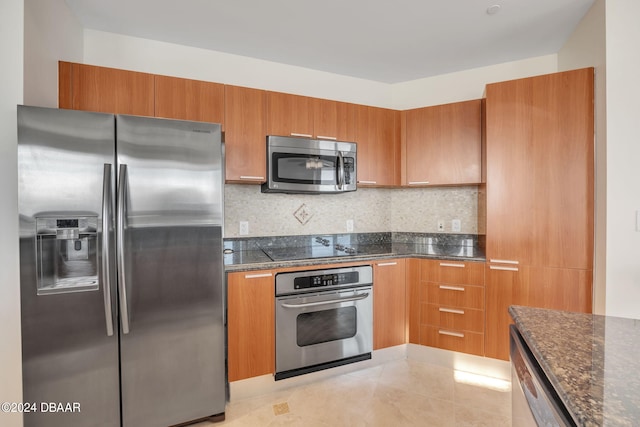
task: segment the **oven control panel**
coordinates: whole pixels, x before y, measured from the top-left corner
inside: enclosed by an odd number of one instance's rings
[[[300,293],[329,288],[334,288],[352,287],[364,285],[371,285],[373,277],[371,265],[361,266],[319,270],[312,270],[278,273],[275,279],[276,291],[276,295],[286,295],[300,292]]]
[[[355,284],[359,283],[359,275],[357,271],[342,273],[334,274],[325,274],[303,277],[298,277],[294,279],[294,289],[301,289],[321,287],[342,285]]]

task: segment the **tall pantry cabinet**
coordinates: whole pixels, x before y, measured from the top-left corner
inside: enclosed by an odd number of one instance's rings
[[[592,307],[592,284],[594,177],[593,69],[589,68],[491,84],[486,89],[486,314],[485,356],[505,359],[509,358],[508,335],[509,315],[508,306],[513,304],[583,312],[590,312]]]

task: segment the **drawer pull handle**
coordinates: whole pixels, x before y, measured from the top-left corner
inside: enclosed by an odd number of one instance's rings
[[[243,180],[261,180],[261,181],[265,180],[265,178],[261,176],[240,176],[240,179]]]
[[[371,181],[363,180],[359,180],[358,183],[363,184],[377,184],[377,181]]]
[[[439,289],[446,290],[461,291],[465,291],[465,288],[463,287],[451,286],[441,285],[440,284]]]
[[[465,264],[451,263],[440,263],[439,265],[442,267],[452,267],[461,268],[465,268]]]
[[[296,133],[291,132],[290,135],[291,136],[299,137],[312,138],[312,135],[308,134]]]
[[[464,334],[462,333],[453,332],[444,330],[439,330],[438,333],[442,335],[453,336],[453,337],[464,338]]]
[[[324,136],[318,135],[317,138],[318,139],[332,140],[336,141],[337,139],[337,137],[329,136]]]
[[[442,312],[456,314],[464,315],[465,314],[464,310],[460,310],[444,308],[439,308],[439,311]]]
[[[519,271],[518,267],[513,267],[495,266],[492,265],[488,267],[492,270],[511,271],[515,271],[515,272]]]
[[[378,263],[377,266],[393,266],[397,265],[397,262],[386,262],[382,263]]]
[[[493,263],[512,264],[516,265],[519,264],[519,261],[509,260],[491,259],[490,258],[490,262]]]
[[[273,275],[272,273],[261,273],[259,274],[248,274],[244,276],[245,278],[246,279],[261,278],[274,276]]]
[[[425,185],[431,183],[428,181],[414,181],[407,184],[412,185]]]

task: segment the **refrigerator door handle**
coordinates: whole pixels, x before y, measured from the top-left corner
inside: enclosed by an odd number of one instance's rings
[[[103,172],[103,189],[102,212],[102,252],[101,256],[102,266],[102,284],[103,288],[106,329],[107,336],[112,336],[114,332],[111,296],[111,283],[109,258],[110,254],[110,236],[112,207],[111,204],[111,175],[112,165],[105,162]]]
[[[126,276],[124,267],[125,263],[124,256],[124,224],[126,212],[125,207],[126,200],[127,176],[127,164],[121,164],[119,170],[118,188],[117,209],[117,247],[119,300],[120,306],[122,333],[129,334],[129,314],[126,288]]]

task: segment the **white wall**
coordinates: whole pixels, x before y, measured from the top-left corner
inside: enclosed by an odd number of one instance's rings
[[[263,89],[383,107],[391,107],[391,92],[388,84],[350,77],[262,60],[163,42],[85,29],[85,44],[84,55],[85,63],[95,65],[132,70]]]
[[[2,60],[2,77],[0,85],[0,196],[3,200],[0,204],[0,223],[2,227],[0,243],[0,330],[0,402],[22,402],[20,313],[18,253],[17,177],[17,136],[16,123],[17,105],[23,102],[23,39],[24,17],[23,0],[3,0],[0,4],[0,56]],[[22,427],[22,417],[18,414],[7,414],[0,411],[0,424],[4,427]]]
[[[392,90],[392,108],[402,110],[482,98],[484,94],[486,84],[557,72],[557,54],[543,56],[478,68],[421,79],[394,84]]]
[[[606,0],[606,95],[607,121],[606,152],[608,168],[606,177],[607,211],[606,225],[607,229],[606,242],[606,315],[640,318],[640,232],[636,231],[636,212],[640,210],[640,128],[640,81],[638,77],[640,70],[640,26],[637,18],[640,14],[640,3],[636,0]]]
[[[607,166],[606,147],[607,119],[606,114],[606,55],[605,0],[596,0],[563,48],[558,52],[558,67],[559,71],[588,67],[595,67],[595,132],[596,136],[595,155],[595,238],[594,278],[593,311],[598,314],[604,314],[606,309],[606,181]]]
[[[56,108],[58,104],[58,61],[83,62],[83,28],[67,6],[64,0],[24,0],[24,95],[24,104],[31,105]]]
[[[92,30],[85,30],[84,62],[89,64],[245,86],[395,109],[405,109],[482,98],[485,84],[553,72],[557,71],[557,54],[550,55],[479,68],[391,85],[377,82],[229,54],[145,39]]]

